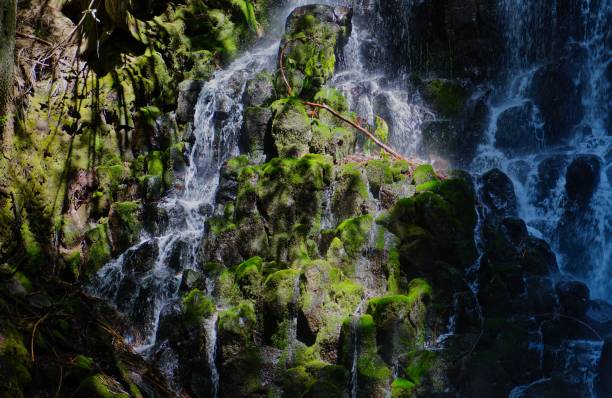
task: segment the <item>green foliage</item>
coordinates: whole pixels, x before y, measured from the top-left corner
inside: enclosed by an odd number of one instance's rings
[[[198,289],[194,289],[184,296],[182,301],[184,317],[188,323],[200,323],[203,319],[208,317],[216,311],[216,306],[212,298],[205,295],[206,294]]]

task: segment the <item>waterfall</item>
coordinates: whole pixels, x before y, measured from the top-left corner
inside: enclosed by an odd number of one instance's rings
[[[350,377],[350,398],[357,398],[358,394],[358,372],[357,365],[358,367],[359,349],[359,315],[353,315],[350,320],[350,337],[353,348],[351,364]]]
[[[206,338],[206,350],[208,363],[211,374],[212,394],[212,398],[217,398],[219,391],[219,386],[220,376],[216,366],[217,352],[217,327],[218,313],[214,313],[212,317],[208,318],[205,322]]]

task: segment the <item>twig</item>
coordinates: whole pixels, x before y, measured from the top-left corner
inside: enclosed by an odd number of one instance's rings
[[[60,376],[58,385],[54,398],[57,398],[59,395],[63,382],[63,368],[64,367],[60,366]]]
[[[571,316],[563,314],[548,313],[545,313],[541,314],[534,314],[531,316],[538,317],[548,317],[546,316],[555,317],[560,317],[572,320],[585,327],[591,331],[600,341],[601,341],[605,340],[603,338],[594,328],[583,321]]]
[[[48,41],[43,39],[36,36],[35,36],[20,32],[16,32],[16,35],[19,36],[36,41],[38,41],[43,44],[50,45],[48,46],[53,46],[54,44]]]
[[[47,313],[37,321],[34,325],[31,338],[31,356],[32,362],[35,362],[34,346],[34,342],[36,331],[39,325],[40,324],[47,318],[49,314]]]
[[[366,129],[348,118],[326,104],[322,104],[308,101],[301,101],[306,105],[319,108],[324,109],[331,113],[336,117],[350,125],[358,130],[364,134],[378,146],[399,160],[403,160],[414,166],[416,163],[410,161],[398,152],[386,144],[381,141]]]

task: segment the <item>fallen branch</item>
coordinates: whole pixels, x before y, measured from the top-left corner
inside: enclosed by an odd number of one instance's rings
[[[50,314],[45,314],[44,316],[39,319],[38,320],[34,325],[31,338],[31,356],[32,362],[35,362],[34,346],[34,342],[37,328],[48,316]]]
[[[370,132],[366,129],[350,119],[340,113],[326,104],[317,103],[308,101],[301,101],[306,105],[317,108],[324,109],[331,113],[336,117],[341,120],[350,125],[361,132],[365,135],[378,146],[382,149],[390,154],[396,158],[408,162],[412,166],[416,165],[416,163],[410,161],[398,152],[386,144],[381,141],[377,138]]]
[[[390,154],[397,159],[405,161],[412,167],[418,166],[417,163],[409,160],[394,149],[377,138],[369,131],[354,121],[350,119],[326,104],[317,103],[309,101],[301,100],[302,104],[312,107],[326,110],[339,119],[350,125],[365,135],[370,140],[383,150]],[[281,75],[289,96],[293,96],[293,91],[285,73],[284,66],[284,55],[286,48],[290,42],[298,39],[288,39],[281,48],[279,56],[279,68]]]

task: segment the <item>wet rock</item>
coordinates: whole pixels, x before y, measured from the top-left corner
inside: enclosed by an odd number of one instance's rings
[[[159,248],[157,239],[151,239],[130,250],[125,253],[124,263],[123,266],[124,272],[141,275],[149,271],[153,266],[158,254]]]
[[[140,201],[132,201],[130,202],[120,202],[112,204],[108,217],[108,224],[111,244],[114,253],[121,253],[130,247],[138,241],[144,218],[142,207]]]
[[[595,190],[599,184],[601,164],[600,159],[594,155],[578,155],[572,162],[567,169],[566,174],[566,183],[565,187],[567,196],[570,202],[583,206],[587,205],[592,197]]]
[[[511,179],[499,169],[492,169],[481,177],[482,184],[481,189],[481,196],[484,203],[492,214],[497,217],[504,216],[516,216],[518,207],[517,199]]]
[[[350,34],[351,28],[352,9],[341,6],[334,7],[325,5],[309,5],[296,8],[289,16],[286,23],[286,34],[281,46],[284,50],[285,72],[291,82],[303,75],[302,84],[291,84],[295,93],[304,96],[314,95],[334,74],[336,61],[336,54],[340,53]],[[287,91],[278,72],[277,77],[277,91],[284,93]],[[305,35],[308,40],[292,40],[292,37]]]
[[[612,338],[610,337],[605,340],[603,347],[598,368],[599,373],[597,386],[597,390],[600,397],[607,397],[612,396]]]
[[[197,289],[204,291],[206,290],[206,276],[200,272],[190,269],[186,269],[183,273],[180,284],[179,289],[180,292],[184,293]]]
[[[466,164],[471,160],[481,137],[481,132],[477,129],[463,128],[453,121],[447,120],[437,120],[423,123],[422,128],[422,150],[429,155],[437,156],[457,164]]]
[[[529,309],[529,312],[533,314],[553,314],[557,306],[555,298],[555,291],[551,279],[547,277],[535,276],[526,277],[526,288],[528,300],[527,304]]]
[[[180,123],[192,123],[195,115],[195,107],[200,93],[204,85],[204,81],[198,80],[185,80],[179,84],[178,89],[179,93],[178,95],[176,115],[177,119]]]
[[[308,153],[309,148],[309,144],[312,139],[312,133],[310,125],[310,119],[307,114],[304,106],[298,102],[293,101],[285,104],[281,110],[277,112],[272,123],[272,135],[277,152],[280,156],[299,157]]]
[[[538,181],[536,193],[536,200],[540,203],[550,197],[552,193],[568,164],[568,158],[564,155],[553,155],[541,161],[538,166],[538,171],[537,175]]]
[[[595,328],[601,336],[612,336],[612,304],[604,300],[590,300],[585,316],[587,323]]]
[[[244,113],[243,135],[242,138],[246,147],[247,151],[253,154],[256,153],[263,154],[266,146],[266,140],[270,131],[273,114],[272,110],[269,108],[255,107],[247,107]]]
[[[584,283],[576,281],[570,281],[566,282],[559,282],[555,287],[559,299],[559,303],[564,313],[570,316],[581,318],[584,316],[588,307],[590,294],[588,287]]]
[[[495,138],[495,146],[512,154],[520,154],[531,153],[537,150],[541,144],[543,139],[543,133],[535,124],[533,113],[533,104],[529,101],[523,102],[523,104],[511,107],[500,114],[497,121],[497,130]]]
[[[483,233],[486,245],[487,258],[493,261],[507,261],[518,260],[528,236],[527,227],[523,220],[516,218],[505,218],[500,221],[490,218],[485,221]]]
[[[576,84],[577,71],[572,70],[565,59],[558,62],[545,65],[536,72],[531,83],[530,94],[544,121],[546,144],[552,145],[564,142],[569,138],[574,128],[581,120],[584,113],[581,98],[581,89]]]
[[[527,237],[521,249],[522,252],[519,260],[520,264],[526,272],[537,275],[545,276],[557,274],[559,271],[555,253],[553,252],[548,243],[540,239],[532,237]]]
[[[273,80],[273,77],[268,72],[264,71],[258,74],[252,79],[247,82],[243,98],[243,103],[245,107],[262,107],[267,105],[274,99],[275,95]]]

